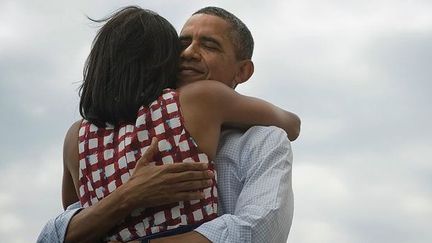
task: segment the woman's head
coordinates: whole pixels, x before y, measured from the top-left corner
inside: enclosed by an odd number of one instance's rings
[[[93,21],[100,23],[106,22],[95,37],[90,54],[85,64],[83,84],[80,88],[80,113],[84,118],[97,125],[103,125],[107,122],[116,125],[121,122],[131,122],[135,120],[139,106],[148,105],[159,96],[164,88],[175,86],[180,48],[177,33],[173,26],[165,19],[154,12],[136,7],[127,7],[118,11],[106,19]]]

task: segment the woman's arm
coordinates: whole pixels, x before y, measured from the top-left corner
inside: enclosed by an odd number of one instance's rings
[[[74,123],[69,129],[66,135],[63,148],[63,169],[62,192],[62,199],[64,210],[70,205],[78,201],[77,191],[76,189],[78,185],[77,179],[78,175],[78,165],[79,161],[78,144],[78,134],[81,122],[81,120]]]
[[[266,101],[256,98],[242,95],[222,83],[215,81],[207,80],[190,84],[182,87],[182,95],[190,97],[188,104],[195,102],[198,107],[206,113],[213,113],[205,116],[214,119],[219,119],[220,124],[238,127],[249,127],[254,125],[275,126],[279,127],[285,130],[290,140],[293,141],[299,136],[301,123],[299,117],[293,113],[284,110]]]

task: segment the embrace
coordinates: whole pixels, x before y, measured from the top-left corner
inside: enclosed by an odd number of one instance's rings
[[[38,242],[207,242],[286,242],[291,225],[293,213],[293,197],[291,179],[292,153],[290,143],[300,135],[300,120],[296,115],[257,98],[241,95],[234,90],[236,86],[247,81],[255,71],[252,57],[254,42],[248,27],[232,13],[217,7],[206,7],[195,12],[184,25],[179,36],[171,24],[164,18],[152,11],[133,6],[123,8],[107,18],[96,22],[104,23],[96,36],[84,69],[84,78],[80,90],[80,112],[83,119],[73,123],[66,135],[63,154],[64,167],[62,193],[64,212],[47,223],[38,238]]]

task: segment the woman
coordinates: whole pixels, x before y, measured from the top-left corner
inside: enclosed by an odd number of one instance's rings
[[[215,155],[222,125],[240,126],[263,125],[276,125],[290,132],[297,123],[296,116],[258,99],[242,96],[220,83],[213,81],[200,81],[174,89],[180,49],[175,29],[164,19],[153,12],[133,7],[128,7],[119,11],[109,18],[96,37],[84,73],[84,81],[81,89],[80,112],[84,119],[74,124],[67,134],[77,134],[78,137],[66,136],[65,144],[73,144],[80,155],[75,160],[66,156],[63,190],[64,207],[79,199],[84,207],[92,205],[108,195],[129,179],[138,159],[151,143],[153,138],[157,138],[159,151],[154,158],[155,164],[159,165],[177,162],[207,162],[213,170],[211,162]],[[217,216],[217,196],[215,183],[210,187],[203,190],[202,200],[184,201],[162,206],[142,205],[143,208],[135,211],[110,232],[109,240],[126,241],[186,226],[194,227]]]

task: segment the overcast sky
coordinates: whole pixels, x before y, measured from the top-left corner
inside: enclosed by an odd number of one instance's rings
[[[205,1],[201,0],[107,1],[1,0],[0,6],[0,133],[4,137],[0,141],[0,242],[34,242],[45,221],[61,212],[62,147],[64,135],[71,124],[79,118],[77,89],[82,78],[83,65],[97,28],[87,20],[86,16],[100,18],[123,6],[134,4],[154,10],[169,20],[178,30],[193,11],[208,5],[220,6],[234,13],[248,25],[254,36],[256,44],[254,59],[256,71],[252,79],[238,88],[241,93],[262,98],[298,114],[302,120],[302,131],[298,140],[293,143],[294,156],[293,179],[295,198],[295,214],[288,243],[332,243],[336,242],[359,243],[427,243],[432,242],[432,127],[432,81],[432,0],[371,0]]]

